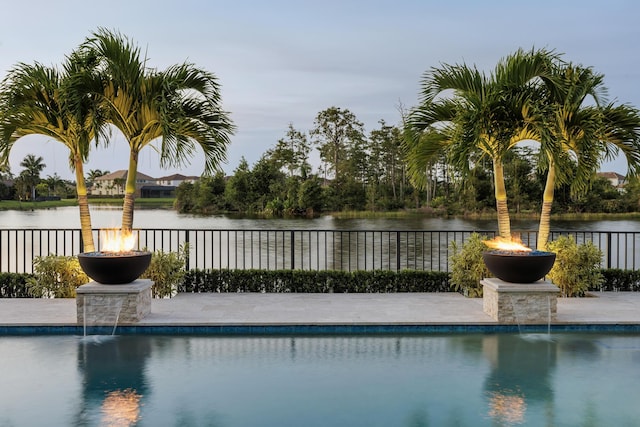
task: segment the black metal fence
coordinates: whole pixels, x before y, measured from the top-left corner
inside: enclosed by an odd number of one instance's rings
[[[464,243],[474,231],[492,238],[497,232],[484,230],[470,231],[439,231],[417,230],[380,231],[370,230],[262,230],[178,229],[139,229],[138,234],[138,249],[176,251],[184,244],[189,244],[187,269],[254,269],[355,270],[398,270],[407,269],[449,271],[451,242]],[[82,249],[80,229],[0,229],[0,272],[33,272],[32,262],[35,257],[52,254],[70,256],[77,255]],[[636,269],[640,264],[640,254],[635,248],[640,246],[640,232],[576,231],[553,231],[551,241],[562,235],[572,235],[578,243],[590,241],[602,251],[602,268]],[[523,243],[530,247],[535,247],[537,231],[520,232]],[[100,234],[95,230],[96,247],[101,248]]]

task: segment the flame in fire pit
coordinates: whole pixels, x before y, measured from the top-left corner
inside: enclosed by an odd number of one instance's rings
[[[500,237],[497,237],[491,240],[484,241],[484,244],[491,249],[503,251],[516,252],[531,252],[532,250],[524,245],[520,239],[512,237],[511,239],[508,239]]]
[[[482,256],[487,269],[496,277],[506,282],[517,283],[533,283],[543,278],[552,268],[556,257],[556,253],[541,251],[535,251],[523,245],[519,238],[506,239],[498,237],[490,241],[483,241],[490,250],[483,252]]]
[[[104,229],[101,230],[102,252],[111,252],[116,253],[133,251],[137,240],[137,235],[133,232],[125,232],[120,229]]]

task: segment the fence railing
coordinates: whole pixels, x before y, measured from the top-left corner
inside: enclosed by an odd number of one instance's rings
[[[497,232],[484,230],[469,231],[387,230],[328,230],[158,229],[139,229],[138,234],[138,249],[176,251],[184,244],[189,245],[187,269],[263,269],[346,270],[401,270],[406,269],[450,271],[451,242],[464,243],[474,231],[492,238]],[[34,258],[51,254],[73,256],[78,254],[82,247],[80,229],[0,229],[0,272],[33,272],[32,262]],[[640,265],[640,232],[580,231],[552,231],[551,241],[562,235],[572,235],[578,243],[590,241],[602,251],[602,268],[637,269]],[[525,246],[535,247],[537,232],[525,231],[519,233]],[[99,232],[94,230],[97,249],[101,247]]]

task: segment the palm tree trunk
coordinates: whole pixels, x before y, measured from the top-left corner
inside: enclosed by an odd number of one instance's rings
[[[550,219],[552,203],[554,198],[555,176],[555,165],[552,159],[550,162],[543,195],[543,201],[540,218],[537,243],[537,250],[544,251],[548,242],[550,231]]]
[[[76,191],[77,193],[80,216],[81,232],[83,244],[83,252],[91,252],[95,251],[90,213],[88,202],[87,191],[84,178],[82,161],[79,159],[75,159]]]
[[[498,221],[498,228],[499,236],[506,239],[511,239],[510,222],[504,178],[503,163],[498,159],[494,159],[493,163],[494,177],[495,196]]]
[[[137,162],[138,152],[131,150],[129,162],[129,166],[125,188],[125,194],[123,204],[122,227],[121,226],[123,232],[130,232],[133,228],[133,222],[135,197],[137,170]]]

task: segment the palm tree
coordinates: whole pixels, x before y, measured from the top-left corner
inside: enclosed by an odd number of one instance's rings
[[[45,181],[48,187],[50,196],[53,193],[55,195],[57,190],[65,185],[64,180],[56,173],[53,174],[55,175],[48,175]]]
[[[531,109],[540,113],[532,121],[537,123],[541,145],[541,151],[545,157],[547,173],[538,232],[537,250],[545,250],[550,231],[550,219],[555,186],[570,183],[574,193],[582,193],[587,190],[591,178],[602,160],[614,157],[621,151],[626,157],[631,175],[636,174],[640,165],[640,116],[637,110],[625,105],[603,104],[606,97],[606,89],[603,84],[604,76],[595,72],[590,68],[569,64],[554,67],[545,82],[544,95],[539,97]]]
[[[39,156],[37,157],[33,154],[29,154],[21,161],[20,166],[25,169],[21,175],[26,183],[29,187],[31,192],[31,200],[34,201],[35,199],[35,190],[36,186],[40,181],[40,174],[46,166],[43,157]]]
[[[86,177],[86,183],[88,187],[92,187],[94,184],[96,179],[105,175],[111,173],[107,170],[104,171],[99,169],[90,169]]]
[[[21,63],[11,70],[2,83],[0,94],[0,109],[2,116],[0,123],[0,153],[6,163],[14,142],[25,135],[39,134],[49,137],[64,144],[69,150],[69,160],[71,169],[75,171],[82,237],[84,250],[88,252],[94,251],[94,246],[91,222],[83,171],[83,164],[87,159],[91,140],[102,132],[98,112],[92,105],[90,98],[74,92],[69,84],[72,77],[83,72],[85,65],[83,58],[75,51],[66,61],[62,71],[36,63],[31,65]]]
[[[536,77],[544,75],[555,55],[547,50],[532,50],[528,52],[519,50],[499,62],[493,72],[488,76],[474,68],[466,65],[444,65],[440,68],[433,68],[423,76],[420,105],[412,111],[407,120],[405,142],[407,146],[409,172],[417,185],[424,181],[424,174],[430,162],[443,152],[447,154],[450,161],[459,166],[464,172],[468,172],[470,159],[477,150],[492,159],[499,236],[511,239],[510,223],[503,169],[503,155],[520,141],[531,139],[535,134],[530,124],[525,121],[523,110],[526,106],[529,87],[536,84]]]
[[[13,179],[13,175],[11,171],[10,165],[7,161],[0,163],[0,179],[7,180]]]
[[[114,178],[113,180],[113,184],[116,190],[116,194],[120,195],[121,194],[123,193],[123,189],[126,184],[127,180],[124,178]]]
[[[227,147],[234,127],[227,113],[221,109],[220,87],[215,76],[188,63],[173,66],[163,71],[150,70],[140,56],[140,50],[128,38],[101,28],[80,47],[97,62],[89,79],[83,82],[85,90],[100,99],[108,112],[110,122],[123,133],[130,147],[129,162],[123,207],[122,229],[129,232],[132,228],[139,152],[153,141],[160,141],[160,163],[162,167],[180,166],[188,161],[198,146],[203,150],[205,157],[205,173],[210,174],[216,171],[220,163],[225,160]]]

